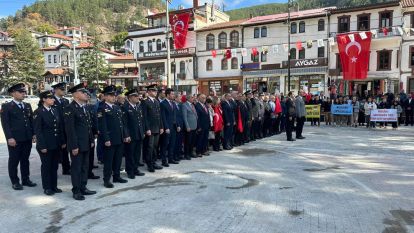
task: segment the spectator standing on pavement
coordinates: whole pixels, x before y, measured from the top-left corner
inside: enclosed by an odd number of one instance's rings
[[[304,98],[304,91],[302,90],[300,90],[298,95],[295,100],[296,119],[297,123],[296,128],[296,139],[305,139],[302,134],[303,130],[303,128],[306,118],[306,112]]]
[[[370,119],[371,110],[373,110],[377,109],[377,106],[371,97],[370,96],[364,106],[365,114],[365,115],[367,126],[365,127],[370,128],[375,128],[375,122],[371,122]]]

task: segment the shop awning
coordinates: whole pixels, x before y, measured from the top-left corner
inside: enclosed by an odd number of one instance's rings
[[[243,76],[255,76],[272,75],[276,74],[277,75],[287,75],[288,73],[288,69],[274,69],[272,70],[264,70],[250,71],[246,71],[242,72]],[[325,73],[327,72],[327,68],[328,67],[325,66],[321,67],[316,67],[296,68],[292,68],[291,70],[291,74],[306,74]]]
[[[124,64],[110,64],[110,67],[114,69],[118,69],[129,68],[135,68],[137,67],[136,64],[131,63],[128,63]]]

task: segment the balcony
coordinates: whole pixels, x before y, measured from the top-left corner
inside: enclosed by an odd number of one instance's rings
[[[376,37],[372,38],[373,40],[380,39],[389,38],[398,37],[402,36],[399,32],[397,28],[398,27],[393,27],[395,28],[393,31],[392,27],[386,29],[388,29],[387,35],[380,30],[376,29],[377,31]],[[336,43],[336,38],[337,34],[343,34],[341,33],[331,32],[330,35],[330,37],[333,37]],[[348,33],[349,32],[344,32],[344,34]],[[369,32],[371,30],[369,30],[365,32]],[[359,31],[357,32],[361,32],[363,31]]]

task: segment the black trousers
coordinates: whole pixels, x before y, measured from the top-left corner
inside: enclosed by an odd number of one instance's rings
[[[183,129],[181,129],[181,131],[176,133],[176,140],[174,150],[174,160],[180,160],[182,158],[183,150],[183,142],[184,136]]]
[[[159,134],[151,134],[151,136],[146,136],[144,140],[144,145],[143,149],[145,160],[146,163],[148,168],[152,168],[156,160],[156,155],[158,152],[158,150]]]
[[[223,147],[226,148],[232,147],[231,141],[233,133],[233,125],[230,124],[229,127],[226,123],[224,127],[223,143]]]
[[[189,157],[194,155],[193,152],[194,147],[196,138],[196,130],[191,130],[190,132],[186,131],[185,130],[185,135],[184,152],[185,156]]]
[[[254,138],[256,139],[261,138],[261,132],[262,124],[262,120],[256,119],[253,122],[254,134]]]
[[[42,153],[39,149],[38,151],[41,161],[41,170],[42,186],[44,190],[49,189],[53,189],[57,188],[57,173],[59,161],[60,157],[61,149],[56,149],[54,150],[49,150],[45,153]]]
[[[26,141],[24,142],[17,142],[15,147],[12,147],[8,146],[9,155],[8,166],[8,170],[10,179],[12,184],[13,184],[19,183],[19,180],[17,168],[20,163],[20,170],[21,174],[22,182],[29,180],[30,172],[29,166],[30,167],[29,159],[32,146],[32,141]]]
[[[140,162],[142,150],[142,144],[143,142],[141,140],[139,141],[134,140],[129,143],[125,143],[124,145],[125,151],[125,167],[127,174],[132,175],[137,171],[139,170],[138,167],[139,162]]]
[[[176,131],[175,127],[172,129],[170,129],[170,133],[168,134],[164,132],[164,133],[161,137],[164,139],[160,142],[162,143],[161,148],[161,152],[160,150],[162,162],[167,162],[167,158],[169,162],[170,161],[175,160],[175,155],[176,135]]]
[[[205,153],[207,150],[208,144],[208,140],[209,130],[207,129],[202,129],[202,130],[197,132],[196,135],[196,153],[199,154]]]
[[[62,165],[62,171],[65,173],[70,171],[70,165],[69,154],[67,150],[67,148],[62,148],[60,149],[59,150],[60,154],[59,152],[60,161]]]
[[[302,135],[304,123],[306,120],[306,118],[304,117],[299,117],[297,118],[296,133],[296,138],[301,137],[302,137]]]
[[[268,137],[270,135],[272,127],[272,122],[270,117],[264,117],[262,129],[262,133],[263,137]]]
[[[243,140],[246,144],[250,139],[250,123],[251,122],[247,121],[245,122],[244,123],[243,139]]]
[[[88,174],[93,174],[92,170],[93,170],[94,163],[95,151],[95,146],[92,148],[91,149],[89,153],[88,171]]]
[[[103,179],[105,182],[110,180],[111,176],[112,175],[114,179],[120,178],[120,169],[122,161],[123,153],[123,144],[118,144],[120,145],[112,145],[108,147],[105,148],[104,155]]]
[[[280,133],[281,129],[280,131],[281,120],[281,116],[279,114],[277,117],[276,115],[274,127],[274,131],[276,134]]]
[[[405,125],[407,125],[411,124],[412,127],[414,123],[413,119],[414,111],[412,110],[406,110],[405,113]]]
[[[220,149],[221,137],[221,132],[215,132],[215,137],[213,143],[213,150],[218,150]]]
[[[288,140],[292,139],[292,133],[294,126],[295,119],[293,118],[290,120],[287,116],[286,123],[286,132],[287,138]]]
[[[71,171],[72,191],[75,195],[75,193],[79,193],[86,188],[88,178],[89,158],[89,151],[81,151],[83,152],[79,152],[75,157],[71,152],[70,159],[71,157]]]

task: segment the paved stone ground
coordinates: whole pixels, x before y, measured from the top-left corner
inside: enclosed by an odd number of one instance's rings
[[[210,157],[183,162],[168,169],[131,180],[126,184],[116,184],[115,189],[104,189],[101,180],[89,181],[89,188],[99,192],[94,196],[88,196],[86,201],[81,202],[72,200],[70,189],[70,180],[68,176],[59,176],[59,185],[65,192],[51,197],[44,196],[40,186],[15,192],[11,189],[7,173],[7,150],[4,143],[0,145],[0,232],[150,232],[171,233],[186,232],[191,233],[244,232],[264,233],[268,232],[295,233],[300,232],[313,233],[317,232],[342,233],[397,233],[414,232],[414,128],[402,128],[397,131],[342,128],[314,127],[306,126],[305,131],[306,141],[285,142],[285,134],[248,144],[228,152],[213,153]],[[31,159],[32,179],[40,185],[40,162],[37,154],[33,149]],[[95,173],[102,175],[101,166]]]

